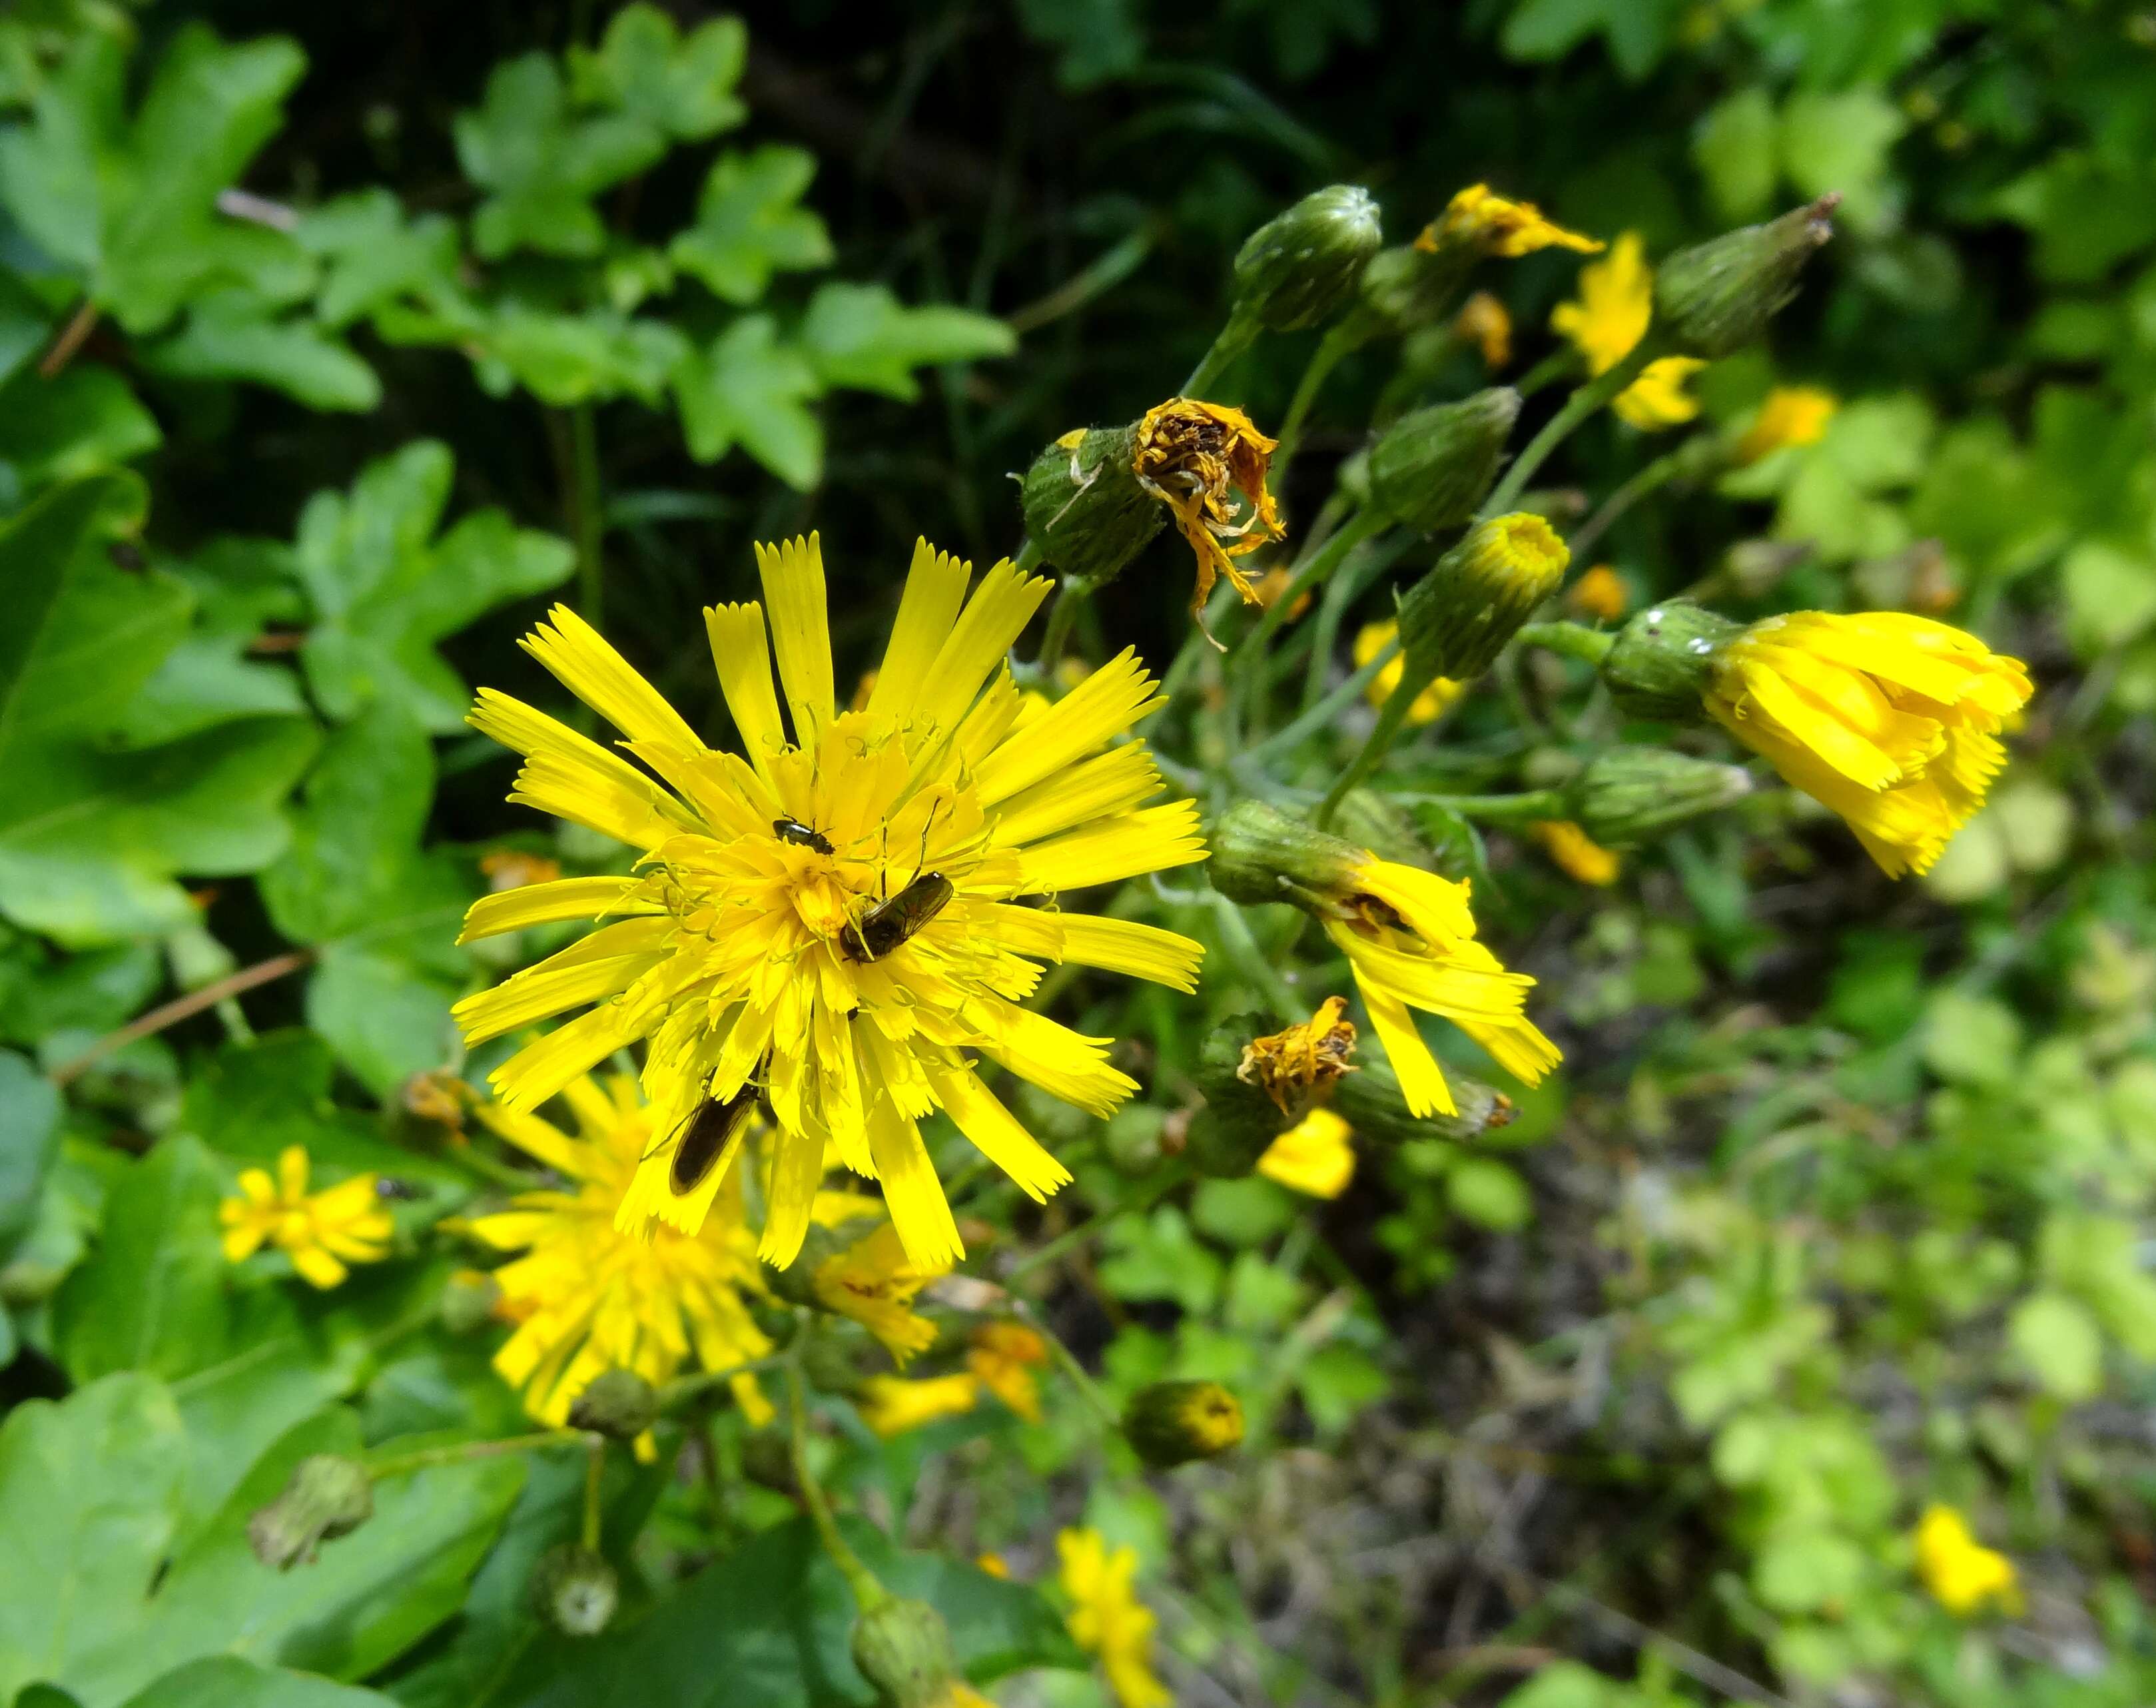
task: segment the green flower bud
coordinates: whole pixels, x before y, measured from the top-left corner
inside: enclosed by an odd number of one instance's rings
[[[1435,252],[1404,244],[1383,250],[1371,258],[1360,277],[1358,310],[1386,330],[1399,336],[1445,322],[1450,316],[1480,252],[1471,247],[1450,246]]]
[[[1436,676],[1466,682],[1482,674],[1535,609],[1558,589],[1569,559],[1568,549],[1543,517],[1520,512],[1480,522],[1401,599],[1399,629],[1407,666],[1399,692],[1415,693]]]
[[[619,1579],[613,1567],[598,1551],[572,1542],[557,1546],[542,1556],[534,1571],[531,1590],[534,1606],[542,1619],[555,1630],[570,1637],[586,1638],[598,1635],[611,1622],[619,1605]]]
[[[880,1708],[935,1708],[945,1697],[957,1666],[948,1629],[940,1613],[927,1602],[891,1597],[861,1614],[855,1624],[851,1639],[852,1658],[863,1675],[875,1690]]]
[[[1599,668],[1619,708],[1631,716],[1671,721],[1696,721],[1702,714],[1702,697],[1712,677],[1722,648],[1743,626],[1689,602],[1673,600],[1658,604],[1638,613],[1620,630]]]
[[[1831,193],[1767,224],[1740,229],[1679,252],[1664,261],[1656,275],[1654,333],[1667,352],[1717,360],[1758,340],[1768,320],[1794,297],[1799,277],[1810,258],[1832,236],[1831,215],[1840,198]]]
[[[1428,867],[1432,853],[1412,816],[1389,797],[1368,789],[1358,788],[1344,795],[1333,819],[1345,839],[1384,860],[1412,866]]]
[[[1418,1116],[1409,1111],[1393,1068],[1382,1060],[1371,1059],[1363,1061],[1359,1071],[1342,1079],[1335,1093],[1332,1107],[1363,1140],[1395,1145],[1434,1138],[1463,1143],[1510,1124],[1517,1114],[1512,1100],[1491,1088],[1447,1068],[1447,1080],[1458,1109],[1457,1114]]]
[[[632,1441],[651,1428],[660,1416],[660,1398],[650,1383],[633,1371],[618,1367],[599,1374],[571,1403],[567,1421],[572,1428],[593,1431],[617,1441]]]
[[[1243,1410],[1236,1396],[1218,1382],[1202,1381],[1166,1381],[1147,1385],[1132,1397],[1122,1418],[1124,1433],[1145,1464],[1156,1469],[1167,1469],[1221,1454],[1240,1444],[1245,1430]]]
[[[1269,330],[1283,332],[1316,326],[1332,317],[1355,288],[1362,271],[1383,242],[1378,210],[1367,191],[1358,186],[1336,185],[1312,193],[1249,235],[1234,263],[1235,313]]]
[[[250,1546],[259,1561],[280,1572],[316,1560],[320,1543],[350,1534],[373,1515],[371,1481],[367,1468],[357,1460],[336,1454],[315,1454],[300,1460],[280,1496],[250,1515],[247,1529]]]
[[[1566,815],[1596,841],[1615,848],[1633,845],[1697,816],[1723,809],[1752,792],[1752,777],[1742,767],[1697,759],[1658,748],[1620,747],[1599,754],[1569,784]]]
[[[1248,905],[1289,901],[1322,917],[1328,914],[1328,898],[1342,898],[1357,890],[1358,870],[1370,858],[1368,850],[1290,816],[1266,802],[1246,799],[1218,819],[1208,840],[1213,855],[1204,868],[1214,889],[1231,900]]]
[[[1027,534],[1041,548],[1044,560],[1065,572],[1101,584],[1120,573],[1163,526],[1167,514],[1155,496],[1141,487],[1134,472],[1138,427],[1134,424],[1121,427],[1073,430],[1048,446],[1035,460],[1023,481],[1021,502]]]
[[[1466,524],[1495,482],[1506,445],[1522,405],[1520,394],[1510,388],[1491,388],[1457,402],[1436,405],[1405,414],[1378,439],[1369,452],[1369,484],[1373,502],[1393,519],[1425,534]]]

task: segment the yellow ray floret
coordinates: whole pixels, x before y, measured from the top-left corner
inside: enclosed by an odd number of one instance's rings
[[[1578,300],[1562,303],[1551,313],[1551,328],[1571,341],[1584,358],[1590,375],[1599,376],[1630,353],[1647,331],[1652,317],[1653,277],[1637,233],[1622,234],[1606,259],[1581,268]],[[1681,424],[1697,417],[1701,405],[1684,388],[1686,381],[1706,363],[1696,358],[1672,356],[1654,360],[1614,400],[1612,407],[1626,423],[1647,432]]]
[[[711,654],[740,750],[709,747],[593,629],[558,608],[526,643],[531,655],[620,732],[608,748],[504,695],[482,692],[473,723],[527,756],[512,797],[628,842],[638,857],[632,877],[565,879],[482,899],[466,922],[466,937],[583,919],[597,928],[578,944],[457,1008],[470,1037],[498,1037],[562,1013],[585,1011],[518,1051],[491,1076],[504,1111],[526,1116],[621,1047],[647,1041],[644,1081],[658,1139],[624,1184],[617,1220],[625,1231],[696,1233],[741,1149],[698,1111],[743,1097],[767,1104],[775,1122],[761,1254],[791,1262],[808,1227],[826,1147],[855,1172],[880,1179],[908,1261],[925,1273],[947,1267],[963,1253],[917,1124],[936,1108],[1029,1193],[1045,1196],[1070,1178],[975,1072],[987,1062],[1103,1114],[1135,1088],[1106,1061],[1106,1041],[1082,1037],[1022,1008],[1045,962],[1065,960],[1190,989],[1200,946],[1157,927],[1061,912],[1062,893],[1204,859],[1194,802],[1158,803],[1162,779],[1132,726],[1163,703],[1150,674],[1127,652],[1019,723],[1024,701],[1004,661],[1049,584],[1000,563],[967,594],[969,566],[921,544],[873,687],[842,711],[835,697],[820,546],[814,536],[757,552],[763,599],[706,612]]]

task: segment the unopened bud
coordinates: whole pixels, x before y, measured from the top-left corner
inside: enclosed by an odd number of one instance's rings
[[[316,1454],[300,1460],[280,1496],[250,1515],[246,1529],[250,1546],[259,1561],[280,1572],[316,1560],[320,1543],[351,1533],[373,1515],[371,1482],[367,1468],[357,1460],[335,1454]]]
[[[572,1428],[593,1431],[617,1441],[633,1441],[653,1426],[660,1413],[659,1396],[650,1383],[637,1373],[624,1367],[608,1370],[593,1380],[572,1403],[567,1418]]]
[[[1403,245],[1383,249],[1370,258],[1359,280],[1358,309],[1372,326],[1403,336],[1428,327],[1440,326],[1450,319],[1479,253],[1472,248],[1451,247],[1437,253]]]
[[[1321,831],[1264,801],[1253,799],[1239,802],[1217,821],[1208,840],[1213,855],[1204,868],[1214,889],[1231,900],[1248,905],[1287,902],[1323,913],[1328,898],[1349,895],[1357,888],[1358,870],[1369,858],[1368,851],[1339,836]]]
[[[1589,761],[1568,785],[1567,815],[1595,841],[1619,848],[1637,843],[1694,818],[1726,808],[1752,792],[1752,779],[1742,767],[1695,758],[1658,748],[1629,746],[1607,749]]]
[[[1021,503],[1028,537],[1040,548],[1044,561],[1070,574],[1103,584],[1121,572],[1163,525],[1167,514],[1156,499],[1139,485],[1134,469],[1138,429],[1132,424],[1116,428],[1078,430],[1055,440],[1040,455],[1023,480]]]
[[[1479,523],[1400,600],[1399,629],[1406,666],[1404,682],[1415,690],[1437,676],[1466,682],[1482,674],[1539,604],[1557,592],[1570,557],[1565,546],[1543,517],[1517,512]]]
[[[1354,290],[1364,267],[1383,243],[1378,209],[1367,191],[1358,186],[1335,185],[1306,197],[1250,235],[1237,255],[1234,267],[1236,313],[1270,331],[1285,332],[1314,327],[1332,317]]]
[[[1240,1444],[1245,1430],[1243,1410],[1236,1397],[1218,1382],[1205,1381],[1168,1381],[1152,1383],[1132,1396],[1122,1419],[1125,1434],[1144,1462],[1155,1469],[1166,1469],[1219,1455]]]
[[[1741,630],[1741,625],[1688,601],[1671,600],[1655,604],[1635,615],[1620,631],[1599,668],[1618,708],[1634,717],[1681,722],[1697,720],[1702,716],[1702,696],[1712,678],[1722,647]]]
[[[1522,399],[1508,386],[1483,390],[1458,402],[1433,405],[1404,416],[1379,438],[1368,453],[1371,500],[1392,519],[1425,533],[1462,526],[1470,521],[1494,483]]]
[[[598,1635],[611,1623],[619,1604],[619,1579],[613,1567],[598,1551],[576,1543],[559,1545],[542,1556],[533,1572],[532,1590],[533,1604],[542,1619],[554,1629],[569,1637],[587,1638]]]
[[[1334,1099],[1333,1110],[1351,1125],[1360,1141],[1394,1146],[1433,1138],[1457,1142],[1469,1142],[1485,1132],[1508,1125],[1517,1114],[1511,1099],[1481,1083],[1447,1069],[1447,1082],[1457,1109],[1455,1114],[1415,1115],[1409,1108],[1393,1068],[1383,1061],[1371,1060],[1359,1072],[1342,1081]]]
[[[1770,222],[1732,231],[1673,255],[1662,264],[1656,276],[1654,327],[1662,349],[1670,353],[1717,360],[1761,338],[1769,319],[1794,296],[1799,277],[1811,255],[1832,236],[1831,215],[1840,198],[1831,193]]]
[[[1434,854],[1410,814],[1389,796],[1364,787],[1351,790],[1342,800],[1333,819],[1342,837],[1388,862],[1427,867]]]
[[[861,1614],[854,1626],[850,1649],[855,1664],[875,1691],[880,1708],[941,1708],[957,1668],[948,1628],[937,1608],[922,1601],[891,1596]]]

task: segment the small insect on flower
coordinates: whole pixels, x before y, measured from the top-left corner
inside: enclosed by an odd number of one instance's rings
[[[383,1176],[376,1178],[374,1188],[377,1197],[385,1201],[411,1201],[421,1200],[429,1196],[427,1189],[420,1183],[396,1177]]]
[[[857,923],[850,922],[841,927],[837,937],[842,950],[855,961],[878,961],[892,953],[932,921],[951,901],[957,892],[951,881],[939,872],[921,873],[895,895],[870,907]]]
[[[834,846],[826,836],[811,826],[793,819],[782,816],[773,820],[773,833],[780,840],[829,857],[836,851]]]
[[[728,1098],[708,1098],[690,1116],[675,1140],[668,1172],[668,1187],[677,1198],[692,1193],[711,1173],[731,1145],[744,1134],[761,1088],[752,1082]]]

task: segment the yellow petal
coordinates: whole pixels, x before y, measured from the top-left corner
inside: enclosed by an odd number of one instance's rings
[[[955,621],[963,600],[970,566],[918,539],[900,607],[867,707],[870,716],[910,721],[931,669]]]
[[[1115,817],[1129,811],[1163,788],[1161,774],[1142,743],[1132,742],[1065,769],[1061,774],[1037,784],[1008,799],[996,812],[993,840],[1000,846],[1018,846],[1096,820]]]
[[[976,780],[983,805],[993,805],[1056,774],[1166,702],[1132,648],[1091,674],[1070,694],[1028,723],[1022,737],[1009,739],[981,764]]]
[[[831,723],[834,713],[834,694],[824,574],[820,553],[820,535],[813,533],[774,546],[757,544],[755,553],[771,621],[773,647],[792,718],[796,741],[805,745]]]
[[[761,773],[772,756],[786,743],[773,679],[762,608],[753,603],[722,604],[705,610],[709,642],[722,692],[748,759]]]
[[[1044,893],[1097,885],[1204,860],[1207,854],[1199,832],[1199,811],[1195,801],[1186,800],[1149,808],[1038,844],[1019,852],[1024,893]]]
[[[1030,1134],[970,1069],[928,1065],[926,1071],[940,1104],[971,1143],[1031,1196],[1041,1201],[1072,1179],[1068,1170]]]
[[[458,939],[459,944],[534,925],[581,920],[595,920],[614,910],[645,914],[660,911],[655,903],[624,903],[639,884],[633,877],[602,876],[566,879],[525,886],[480,898],[469,910]]]
[[[520,644],[578,697],[625,735],[638,740],[657,742],[693,751],[704,746],[700,738],[659,692],[593,629],[567,605],[556,604],[548,614],[552,627],[542,622]]]
[[[1188,993],[1195,990],[1198,969],[1204,954],[1203,944],[1180,934],[1147,924],[1106,917],[1072,913],[1058,916],[1063,942],[1060,960],[1121,973],[1161,984]]]
[[[912,713],[915,730],[924,738],[955,729],[967,707],[1029,622],[1051,585],[1047,578],[1024,575],[1006,559],[986,572],[932,664]]]

